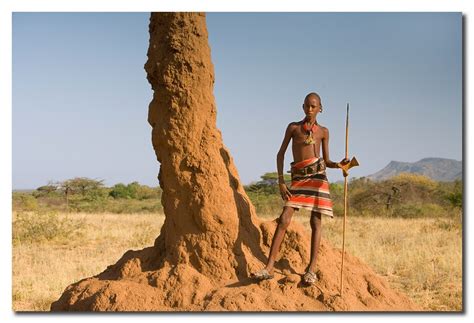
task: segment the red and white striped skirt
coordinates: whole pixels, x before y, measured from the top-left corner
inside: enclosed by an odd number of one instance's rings
[[[319,212],[328,216],[333,217],[332,202],[330,195],[329,183],[326,175],[324,161],[323,157],[313,157],[296,163],[294,162],[291,163],[292,169],[300,169],[310,165],[314,166],[318,166],[318,163],[322,163],[322,170],[315,174],[299,175],[294,175],[289,189],[292,195],[285,203],[285,206],[289,206],[297,209],[302,208]]]

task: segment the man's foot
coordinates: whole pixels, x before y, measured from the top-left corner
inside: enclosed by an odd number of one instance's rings
[[[251,277],[260,280],[264,280],[271,279],[275,276],[273,274],[268,271],[268,270],[264,268],[256,272],[251,274]]]
[[[306,284],[311,285],[315,283],[318,279],[316,274],[308,269],[304,275],[303,278],[303,280]]]

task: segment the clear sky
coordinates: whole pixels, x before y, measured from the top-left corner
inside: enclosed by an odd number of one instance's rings
[[[350,102],[349,156],[357,156],[361,166],[351,170],[351,176],[364,176],[378,171],[392,160],[414,162],[425,157],[462,158],[462,17],[460,13],[208,13],[207,19],[212,58],[216,72],[215,94],[218,112],[217,124],[223,135],[224,143],[230,150],[244,185],[256,180],[264,173],[276,170],[276,157],[287,123],[304,118],[301,107],[304,96],[313,90],[321,94],[324,110],[317,121],[330,129],[330,158],[336,162],[344,157],[345,103]],[[158,166],[151,143],[147,114],[152,95],[143,66],[147,58],[149,13],[13,13],[13,189],[35,188],[49,182],[80,176],[104,179],[107,185],[137,181],[143,184],[157,186]],[[329,181],[343,179],[338,170],[328,169]],[[293,158],[289,148],[285,161],[285,171]]]

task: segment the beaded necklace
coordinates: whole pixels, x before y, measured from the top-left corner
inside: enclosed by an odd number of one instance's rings
[[[316,122],[311,126],[307,125],[306,118],[302,121],[303,123],[303,130],[306,132],[307,136],[304,142],[304,143],[308,145],[316,143],[315,142],[313,138],[312,133],[316,131],[318,126]]]

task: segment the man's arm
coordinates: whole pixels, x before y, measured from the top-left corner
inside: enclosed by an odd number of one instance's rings
[[[330,168],[339,168],[339,167],[338,163],[331,161],[329,157],[329,131],[327,128],[323,128],[324,135],[322,139],[322,146],[323,154],[323,158],[327,167]]]
[[[287,127],[285,133],[283,141],[279,150],[277,154],[277,162],[278,182],[281,183],[285,183],[284,180],[283,172],[284,160],[284,156],[289,143],[292,137],[293,129],[291,122]]]

